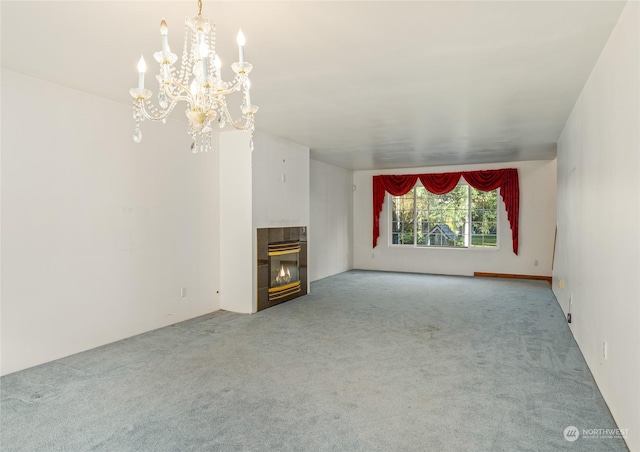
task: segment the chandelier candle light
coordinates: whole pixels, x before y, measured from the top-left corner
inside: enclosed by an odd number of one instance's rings
[[[150,100],[152,93],[144,87],[146,64],[142,56],[138,63],[138,87],[129,91],[134,100],[133,114],[136,124],[133,139],[139,143],[142,137],[139,123],[145,119],[165,122],[167,117],[181,100],[187,103],[188,132],[193,138],[191,148],[194,153],[211,150],[212,144],[212,132],[216,122],[221,129],[229,122],[236,130],[250,130],[250,149],[253,150],[254,115],[259,108],[251,103],[249,74],[253,66],[244,61],[244,52],[245,38],[241,29],[237,36],[239,52],[239,61],[231,65],[236,77],[229,83],[223,81],[221,74],[221,61],[215,50],[215,24],[208,19],[202,17],[202,0],[198,0],[199,11],[197,16],[185,19],[185,37],[182,56],[179,69],[174,66],[178,58],[170,49],[168,39],[168,27],[165,20],[161,20],[160,29],[163,50],[154,53],[154,59],[160,64],[159,73],[156,77],[159,83],[157,107]],[[244,95],[240,109],[243,115],[236,121],[232,118],[226,103],[226,95],[242,90]]]

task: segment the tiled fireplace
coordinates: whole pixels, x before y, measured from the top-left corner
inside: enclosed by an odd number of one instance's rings
[[[283,228],[263,228],[257,230],[257,310],[259,311],[278,304],[307,294],[307,227],[285,227]]]

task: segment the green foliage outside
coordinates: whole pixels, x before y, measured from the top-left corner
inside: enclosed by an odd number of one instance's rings
[[[496,235],[472,235],[472,245],[475,246],[496,246],[497,244],[497,239]]]

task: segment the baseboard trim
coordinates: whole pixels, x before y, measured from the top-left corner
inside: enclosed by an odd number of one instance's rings
[[[500,278],[517,279],[521,279],[540,280],[547,281],[551,286],[552,282],[552,276],[529,275],[513,274],[496,273],[478,272],[474,272],[474,276],[479,277],[491,277]]]

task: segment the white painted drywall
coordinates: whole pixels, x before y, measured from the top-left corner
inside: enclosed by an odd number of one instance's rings
[[[571,297],[572,331],[619,428],[628,430],[627,442],[630,450],[640,450],[640,242],[638,231],[640,216],[640,7],[636,1],[628,3],[573,109],[558,144],[558,234],[553,286],[556,296],[564,311],[568,312]],[[603,344],[607,341],[608,357],[604,359]],[[562,278],[564,289],[558,286]]]
[[[2,238],[1,373],[6,374],[219,309],[215,293],[218,286],[218,194],[216,153],[191,155],[185,123],[169,120],[166,124],[143,122],[143,141],[138,145],[131,140],[134,127],[131,107],[51,83],[2,70]],[[187,287],[186,298],[181,298],[181,287]]]
[[[252,155],[249,145],[249,132],[232,131],[220,133],[220,286],[220,309],[243,313],[251,313],[256,311],[255,264],[256,259],[254,250],[255,234],[252,225]]]
[[[556,160],[548,161],[514,162],[499,164],[469,165],[354,172],[353,179],[357,189],[354,193],[353,220],[354,268],[378,270],[459,275],[471,275],[475,272],[505,273],[550,276],[556,220]],[[500,168],[518,168],[520,188],[519,255],[515,255],[512,250],[511,233],[503,203],[499,203],[499,249],[485,249],[479,248],[461,249],[407,248],[389,245],[389,203],[386,199],[380,219],[380,234],[377,247],[372,249],[372,176],[380,174],[401,174],[462,171]]]
[[[306,226],[307,230],[307,239],[309,243],[313,242],[313,231],[309,226],[310,222],[309,171],[309,148],[291,142],[256,130],[255,137],[255,149],[252,156],[253,173],[252,178],[253,189],[252,194],[253,231],[254,249],[253,255],[254,267],[254,299],[256,295],[256,251],[255,246],[256,232],[258,228]],[[308,248],[308,271],[311,272],[310,253]],[[310,292],[310,278],[306,290]],[[258,306],[255,299],[254,306]]]
[[[309,244],[309,280],[313,281],[346,271],[352,268],[352,239],[353,235],[352,218],[353,191],[352,178],[352,171],[317,161],[310,160],[310,229],[313,233],[313,239]]]
[[[255,135],[255,149],[252,156],[253,168],[253,222],[255,228],[309,226],[309,148],[258,131]]]

